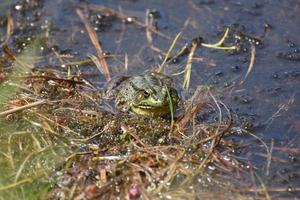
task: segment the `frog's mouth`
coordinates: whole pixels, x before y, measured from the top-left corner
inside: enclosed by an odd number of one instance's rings
[[[174,101],[173,98],[170,98],[170,100],[166,93],[165,96],[161,95],[160,98],[156,97],[155,95],[151,95],[151,96],[145,99],[140,100],[142,99],[137,98],[138,101],[134,102],[134,100],[129,107],[130,107],[132,111],[138,114],[145,115],[158,116],[162,116],[166,115],[171,112],[170,111],[171,105],[173,106],[173,110],[175,110],[177,103],[177,101]]]
[[[133,105],[133,107],[135,107],[143,109],[155,109],[167,106],[169,106],[168,103],[164,103],[166,104],[153,104],[155,105],[147,104],[143,104]]]
[[[167,101],[157,101],[153,102],[149,101],[146,101],[142,102],[142,101],[138,103],[133,103],[132,102],[131,107],[142,109],[149,110],[154,110],[161,109],[165,107],[169,107],[169,102]]]
[[[152,116],[160,116],[167,115],[170,111],[169,105],[167,104],[168,105],[158,106],[144,105],[132,106],[131,109],[134,112],[138,114]]]
[[[134,102],[132,102],[130,106],[133,107],[143,109],[148,109],[150,110],[163,107],[167,106],[168,108],[168,101],[160,101],[156,99],[150,98],[142,100],[141,100]]]
[[[169,112],[170,114],[170,107],[168,101],[167,103],[161,104],[149,105],[151,104],[145,104],[131,105],[131,110],[136,113],[138,114],[152,116],[163,116],[168,114]],[[173,106],[175,106],[174,104]]]

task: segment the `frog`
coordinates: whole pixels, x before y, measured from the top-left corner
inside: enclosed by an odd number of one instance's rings
[[[168,115],[171,111],[175,111],[180,99],[176,90],[171,83],[173,83],[172,78],[164,74],[156,72],[148,71],[139,75],[131,76],[119,76],[114,78],[108,82],[104,88],[103,92],[105,97],[109,99],[114,99],[116,108],[122,112],[126,112],[130,111],[136,114],[146,116],[164,116]]]

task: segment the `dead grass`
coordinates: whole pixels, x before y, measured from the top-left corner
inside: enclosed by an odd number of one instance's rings
[[[7,194],[13,191],[12,198],[21,198],[20,191],[25,195],[32,192],[34,186],[41,185],[45,187],[43,197],[49,199],[65,198],[70,199],[95,199],[99,198],[112,199],[123,197],[130,199],[152,199],[163,198],[186,199],[224,197],[235,199],[248,199],[248,195],[243,193],[260,192],[264,198],[270,199],[269,189],[255,174],[252,165],[237,158],[231,153],[244,146],[235,144],[227,138],[233,131],[233,118],[229,108],[218,98],[218,94],[208,87],[198,88],[190,98],[185,101],[179,114],[171,113],[171,120],[163,118],[150,118],[124,113],[107,112],[109,103],[102,99],[101,92],[81,77],[50,70],[35,70],[31,67],[19,77],[22,81],[13,85],[19,95],[14,98],[6,98],[2,103],[6,109],[0,112],[1,122],[1,139],[0,158],[3,169],[8,173],[1,175],[0,190]],[[230,29],[226,29],[220,41],[214,44],[203,43],[202,39],[193,40],[190,45],[182,45],[178,52],[172,55],[181,33],[175,37],[158,71],[162,71],[169,60],[181,56],[187,56],[186,65],[181,74],[184,73],[183,89],[189,89],[193,62],[197,48],[202,47],[226,50],[236,50],[237,46],[224,46]],[[126,15],[122,12],[101,6],[93,6],[89,4],[89,9],[108,13],[126,21],[145,28],[148,44],[153,48],[152,33],[171,41],[169,37],[154,28],[151,21],[142,22],[136,18]],[[97,51],[97,57],[93,56],[91,58],[109,81],[110,74],[104,55],[96,34],[92,29],[81,10],[77,9],[77,13],[82,20]],[[267,153],[262,155],[268,158],[267,174],[272,160],[272,151],[277,148],[272,143],[270,148],[257,136],[246,130],[239,129],[244,133],[249,134],[262,143]],[[16,65],[27,67],[31,66],[7,50]],[[255,49],[251,48],[251,59],[245,79],[253,69],[255,54]],[[253,176],[253,184],[241,179],[244,174]],[[92,61],[87,60],[77,63],[65,63],[65,65],[81,64]],[[201,118],[207,114],[211,120],[206,121]],[[298,152],[298,148],[280,150]],[[125,66],[127,70],[128,58],[125,54]],[[215,192],[216,187],[221,193]],[[232,182],[226,182],[226,177]],[[80,4],[79,8],[86,8]],[[248,189],[241,190],[241,186]],[[248,187],[252,184],[257,187]]]
[[[14,119],[18,121],[23,121],[25,127],[29,129],[27,134],[33,133],[39,130],[40,136],[30,139],[36,150],[24,151],[24,157],[18,163],[10,152],[3,152],[9,164],[12,160],[15,167],[14,181],[1,187],[3,190],[16,188],[23,184],[30,183],[36,179],[25,176],[28,172],[28,164],[33,162],[36,156],[41,155],[47,150],[52,149],[55,143],[59,142],[62,148],[68,149],[68,153],[63,156],[54,152],[52,156],[62,156],[60,160],[68,161],[72,165],[62,170],[63,174],[48,198],[63,193],[71,198],[80,199],[82,195],[91,197],[107,196],[112,199],[118,196],[128,196],[134,190],[145,199],[154,198],[158,193],[167,194],[174,189],[179,175],[183,178],[184,183],[189,183],[195,181],[195,175],[200,178],[206,174],[205,169],[209,163],[216,163],[230,171],[242,171],[238,166],[225,165],[221,159],[222,152],[218,150],[217,146],[223,146],[220,142],[225,134],[230,130],[230,123],[223,120],[229,117],[231,113],[223,114],[218,123],[214,124],[199,124],[197,117],[204,104],[198,99],[205,94],[199,92],[186,106],[186,111],[175,121],[172,129],[168,120],[160,118],[147,118],[126,114],[113,115],[102,110],[101,95],[88,85],[78,77],[68,77],[50,71],[46,72],[34,71],[28,78],[27,87],[22,96],[26,97],[19,100],[21,104],[5,111],[6,121]],[[72,179],[70,184],[64,186],[62,181],[68,177]],[[187,191],[176,192],[176,196],[187,196]],[[18,143],[19,149],[26,144],[22,139]],[[38,175],[47,174],[47,177],[52,176],[46,171],[42,171]],[[41,160],[34,165],[41,165]],[[224,113],[218,105],[220,113]],[[169,138],[170,131],[173,137]],[[219,101],[215,99],[217,106]],[[84,148],[77,148],[84,145]]]

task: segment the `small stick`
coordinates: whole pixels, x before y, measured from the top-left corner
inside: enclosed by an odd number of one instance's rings
[[[6,37],[5,41],[0,44],[0,48],[7,44],[10,38],[13,33],[14,29],[14,24],[12,16],[10,11],[8,12],[7,13],[7,24]]]
[[[102,68],[102,71],[107,81],[109,81],[111,78],[108,66],[105,59],[104,52],[102,49],[96,34],[95,30],[94,30],[89,22],[80,9],[76,9],[77,14],[83,22],[87,31],[89,36],[92,43],[96,49],[98,58]]]
[[[131,22],[139,26],[144,28],[148,28],[149,30],[150,31],[158,35],[163,38],[168,39],[166,40],[171,40],[171,38],[166,35],[158,30],[154,27],[148,27],[141,21],[135,17],[130,16],[126,15],[119,11],[115,10],[111,8],[100,5],[94,4],[89,4],[88,7],[88,9],[93,10],[98,12],[102,12],[107,13],[111,15],[113,15],[120,19],[124,21]],[[87,5],[83,4],[79,4],[75,6],[85,9]]]
[[[148,42],[150,46],[153,46],[152,40],[153,42],[152,33],[150,29],[153,28],[153,17],[150,17],[149,14],[150,13],[149,9],[147,9],[145,15],[145,19],[146,33],[146,37]]]
[[[136,130],[132,129],[134,128],[129,127],[124,124],[122,124],[121,127],[122,131],[127,133],[131,135],[134,139],[144,147],[148,146],[140,139],[136,133]]]
[[[253,70],[254,63],[255,61],[255,57],[256,53],[255,46],[252,42],[250,42],[251,46],[251,54],[250,61],[247,72],[244,78],[241,82],[240,84],[243,84],[252,70]]]
[[[270,172],[269,174],[270,171],[269,168],[270,170],[270,167],[272,159],[272,155],[274,144],[274,140],[272,137],[272,140],[269,153],[268,152],[267,163],[266,172],[266,176],[269,176]]]
[[[0,112],[0,117],[6,116],[13,113],[21,111],[27,109],[38,106],[40,105],[49,103],[49,101],[45,100],[42,100],[32,103],[26,105],[11,109],[6,111]]]
[[[184,89],[188,89],[189,87],[191,73],[192,67],[192,60],[195,52],[197,48],[201,45],[202,41],[202,39],[203,38],[199,37],[192,40],[192,45],[190,53],[189,53],[187,61],[185,74],[184,79],[183,87]]]

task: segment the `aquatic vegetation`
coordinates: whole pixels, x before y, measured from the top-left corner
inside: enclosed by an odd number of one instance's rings
[[[178,25],[183,19],[172,16],[169,20],[176,25],[176,29],[165,26],[158,19],[163,18],[164,14],[157,10],[146,9],[146,13],[140,12],[136,13],[121,7],[115,8],[84,2],[71,6],[60,0],[62,6],[56,10],[49,1],[19,1],[11,7],[13,12],[7,14],[1,29],[0,72],[0,171],[0,199],[114,199],[118,198],[145,199],[159,198],[164,199],[226,198],[230,199],[272,198],[273,192],[280,196],[285,192],[284,187],[275,187],[266,180],[274,172],[272,162],[295,162],[296,158],[292,154],[299,154],[299,147],[279,147],[274,139],[269,142],[263,140],[259,132],[251,132],[262,127],[255,120],[263,116],[256,112],[259,102],[255,101],[251,95],[244,94],[246,84],[253,86],[252,82],[246,82],[253,72],[254,64],[261,50],[255,46],[264,47],[261,40],[231,26],[226,28],[223,23],[209,27],[206,35],[195,19],[187,19],[178,29]],[[166,73],[174,78],[175,87],[182,100],[175,111],[170,85],[164,83],[154,92],[163,94],[169,100],[164,102],[164,109],[168,108],[170,114],[162,117],[138,115],[128,112],[119,112],[113,102],[103,98],[102,86],[115,74],[127,73],[132,76],[143,73],[144,70]],[[268,126],[284,111],[289,109],[296,100],[296,95],[279,106],[277,111],[272,114],[263,124]],[[49,16],[44,17],[42,11],[58,14],[59,22],[52,22]],[[205,9],[210,7],[195,5],[195,1],[187,1],[189,9]],[[276,156],[277,152],[291,154],[290,161]],[[228,84],[218,85],[217,80],[230,80]],[[219,72],[215,70],[224,64],[226,70]],[[31,42],[39,37],[42,42],[35,44]],[[289,129],[297,129],[298,125],[296,121]],[[135,53],[127,51],[127,47],[136,49]],[[255,162],[254,156],[260,157],[258,166]],[[237,107],[230,107],[237,102],[243,104]],[[230,63],[224,62],[227,58],[235,61]],[[234,76],[227,73],[234,70]],[[248,68],[243,74],[242,67]],[[285,76],[298,76],[293,73]],[[217,40],[216,44],[207,42]],[[263,157],[267,162],[260,162]],[[145,40],[135,39],[139,37]]]

